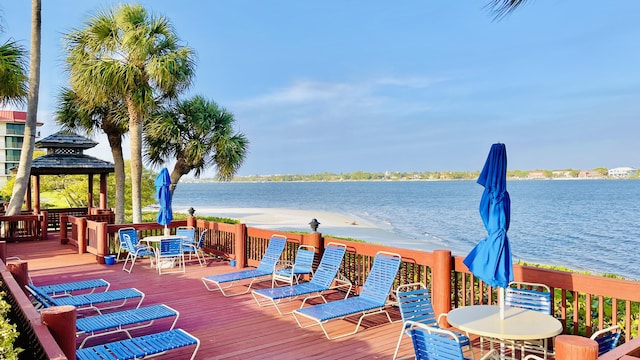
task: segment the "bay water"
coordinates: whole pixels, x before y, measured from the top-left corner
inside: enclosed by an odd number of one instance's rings
[[[487,236],[478,209],[483,187],[472,181],[408,181],[404,182],[350,182],[180,183],[174,195],[173,206],[187,208],[280,208],[332,212],[363,220],[375,225],[392,235],[375,242],[387,245],[425,250],[448,249],[455,255],[465,256],[479,241]],[[552,265],[558,265],[581,271],[589,271],[597,274],[612,273],[631,279],[640,279],[640,268],[637,264],[637,255],[640,248],[640,180],[536,180],[532,181],[508,181],[507,188],[511,197],[511,223],[508,233],[514,260]],[[309,231],[309,226],[305,223],[298,229],[281,229]],[[331,234],[357,238],[348,234]]]

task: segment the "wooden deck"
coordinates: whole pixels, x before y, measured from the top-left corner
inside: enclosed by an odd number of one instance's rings
[[[273,307],[258,307],[250,294],[227,298],[218,292],[207,292],[200,279],[204,276],[235,271],[226,261],[210,258],[206,267],[197,266],[197,261],[188,265],[186,274],[159,274],[150,268],[148,259],[139,260],[131,274],[121,271],[121,264],[112,266],[96,264],[94,255],[77,253],[72,245],[61,245],[55,236],[51,236],[50,240],[8,244],[8,256],[18,256],[28,261],[29,272],[35,284],[47,284],[93,278],[103,278],[111,283],[111,289],[134,287],[147,294],[142,305],[163,303],[181,312],[176,328],[182,328],[200,339],[201,343],[196,359],[266,359],[270,358],[295,359],[391,359],[401,327],[400,317],[396,308],[389,308],[394,323],[388,323],[384,315],[371,316],[354,336],[328,341],[319,327],[301,329],[291,315],[279,316]],[[328,329],[340,332],[355,328],[357,317],[331,322]],[[132,332],[134,336],[166,328],[170,322],[162,321],[149,328]],[[188,358],[192,348],[186,351],[172,351],[158,359]],[[404,341],[399,355],[409,355],[413,352],[409,338]],[[270,282],[262,282],[257,288],[270,286]],[[98,339],[103,343],[108,337]],[[478,339],[473,340],[477,348]]]

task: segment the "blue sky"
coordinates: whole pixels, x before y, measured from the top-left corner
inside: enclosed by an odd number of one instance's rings
[[[576,0],[533,1],[501,21],[494,21],[484,8],[485,1],[322,1],[140,1],[149,11],[169,17],[182,41],[197,53],[196,81],[186,96],[201,94],[236,114],[237,126],[250,140],[250,151],[238,175],[370,171],[480,171],[492,143],[500,141],[507,145],[510,170],[612,167],[625,166],[640,167],[637,154],[640,106],[639,0],[610,1]],[[52,118],[57,91],[67,83],[63,67],[62,36],[102,8],[117,5],[122,1],[42,1],[42,57],[39,120],[45,123],[43,137],[57,131]],[[12,38],[28,47],[30,33],[30,1],[13,1],[0,4],[4,33],[0,35],[2,41]],[[111,161],[105,138],[97,138],[102,143],[91,154]]]

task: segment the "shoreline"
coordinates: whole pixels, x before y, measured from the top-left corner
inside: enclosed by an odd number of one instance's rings
[[[356,239],[371,243],[393,246],[422,242],[422,245],[427,245],[427,242],[405,237],[384,229],[371,222],[359,217],[333,212],[284,208],[232,208],[206,207],[197,209],[195,215],[212,216],[236,219],[247,226],[282,231],[288,231],[311,232],[309,222],[315,218],[320,224],[317,231],[327,236],[333,236]],[[174,207],[173,212],[187,213],[187,207]]]
[[[371,222],[361,218],[333,212],[284,208],[239,208],[204,207],[198,209],[195,215],[212,216],[236,219],[247,226],[287,232],[311,232],[309,222],[314,218],[320,223],[317,231],[328,237],[332,236],[359,240],[369,243],[401,248],[405,248],[431,252],[435,250],[450,250],[453,256],[465,256],[466,252],[453,249],[447,244],[443,244],[433,240],[412,238],[400,235],[385,229]],[[553,267],[565,265],[550,263],[538,260],[518,258],[514,257],[514,264],[521,263],[527,263],[531,266]],[[600,274],[594,270],[580,267],[566,268],[575,272],[586,272],[592,274]],[[174,207],[173,212],[187,213],[188,207]]]

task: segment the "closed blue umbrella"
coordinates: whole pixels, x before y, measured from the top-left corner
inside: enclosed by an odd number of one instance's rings
[[[507,158],[505,144],[492,144],[492,146],[483,169],[477,181],[481,185],[485,187],[480,203],[479,211],[488,234],[486,238],[480,241],[471,251],[464,260],[464,263],[474,275],[493,287],[499,287],[506,288],[513,277],[512,258],[507,233],[510,221],[510,198],[506,188],[506,180]]]
[[[166,233],[167,226],[173,219],[172,213],[171,202],[171,192],[170,187],[171,183],[170,176],[166,167],[163,168],[155,179],[156,193],[157,200],[160,208],[159,212],[157,216],[157,222],[161,225],[165,225],[165,231]]]

